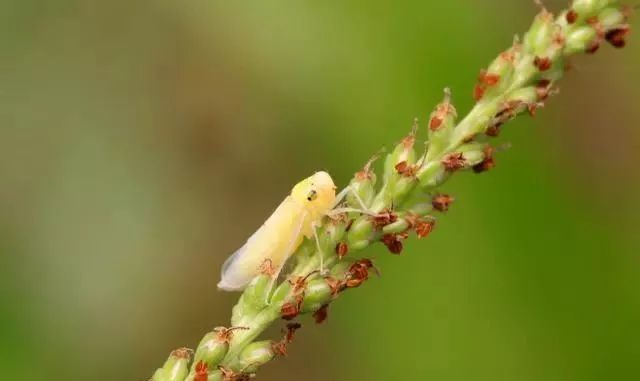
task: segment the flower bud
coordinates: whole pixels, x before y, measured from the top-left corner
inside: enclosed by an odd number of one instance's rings
[[[625,13],[621,10],[617,8],[606,8],[598,14],[598,20],[604,29],[609,29],[614,27],[618,27],[626,22],[626,17]]]
[[[499,93],[505,90],[511,83],[515,69],[515,65],[514,62],[518,53],[519,47],[516,43],[514,46],[507,51],[500,54],[489,66],[486,72],[481,74],[481,82],[483,82],[489,87],[487,93],[495,92]]]
[[[305,297],[301,308],[302,312],[307,312],[316,311],[332,299],[332,290],[327,283],[326,279],[315,279],[307,283],[305,290]]]
[[[535,86],[531,86],[518,89],[510,93],[505,100],[505,103],[512,103],[516,102],[524,107],[524,106],[535,103],[539,102],[539,94]]]
[[[416,154],[414,149],[416,138],[416,134],[418,125],[416,120],[412,132],[402,140],[386,158],[384,163],[383,186],[382,192],[389,198],[393,192],[396,181],[402,176],[398,173],[399,164],[405,167],[409,167],[414,165],[416,161]],[[375,201],[372,207],[375,211]]]
[[[447,179],[449,175],[446,171],[443,165],[439,162],[429,162],[428,164],[424,165],[418,173],[417,177],[418,177],[420,184],[423,189],[435,187],[443,183]]]
[[[534,55],[538,55],[542,56],[546,55],[548,50],[551,46],[556,28],[554,21],[553,15],[544,8],[535,18],[531,27],[524,37],[524,49]]]
[[[406,196],[414,187],[416,183],[416,178],[412,176],[413,177],[403,177],[398,180],[395,185],[392,193],[393,205],[400,204]]]
[[[260,267],[260,274],[252,279],[239,299],[238,303],[233,307],[231,321],[232,325],[236,325],[240,323],[245,316],[252,316],[256,314],[267,305],[269,296],[277,270],[270,259],[265,259]]]
[[[227,353],[229,346],[229,341],[220,337],[220,332],[213,331],[215,332],[210,332],[205,335],[197,347],[192,366],[192,373],[199,361],[202,361],[210,368],[217,366]]]
[[[582,26],[572,30],[568,35],[565,42],[564,52],[568,55],[578,53],[585,52],[597,37],[596,31],[593,27],[589,26]]]
[[[406,201],[405,205],[408,211],[412,213],[417,215],[422,216],[426,215],[432,211],[432,205],[427,199],[427,195],[421,192],[419,193],[414,193],[411,198]]]
[[[192,350],[185,348],[180,348],[172,352],[162,368],[156,371],[152,379],[154,381],[183,381],[188,373],[188,364],[193,354]]]
[[[410,223],[407,219],[403,218],[399,218],[398,220],[392,223],[385,226],[384,226],[382,230],[383,234],[396,234],[404,232],[409,228],[411,224]]]
[[[464,159],[464,167],[467,168],[472,167],[480,163],[484,160],[485,156],[484,150],[486,145],[481,143],[471,143],[463,145],[459,149],[460,154],[461,152]]]
[[[349,247],[353,247],[352,246],[353,241],[368,240],[373,232],[373,225],[368,215],[363,217],[357,218],[353,223],[350,228],[348,236],[348,241]]]
[[[440,154],[449,144],[450,136],[455,126],[457,116],[457,112],[455,108],[451,103],[451,94],[448,88],[444,90],[445,94],[444,99],[440,104],[436,106],[435,110],[431,113],[429,121],[429,148],[426,160],[428,161]]]
[[[243,371],[243,373],[251,373],[256,371],[261,366],[271,361],[275,356],[273,349],[273,342],[269,340],[259,341],[251,343],[244,348],[239,355],[240,367]]]
[[[584,20],[590,17],[595,15],[599,11],[607,6],[615,4],[618,0],[574,0],[570,8],[575,11],[580,19],[577,20]]]
[[[415,162],[416,155],[414,149],[416,138],[415,134],[416,130],[416,126],[414,126],[414,130],[399,143],[390,154],[387,155],[384,165],[385,179],[387,179],[390,175],[395,173],[395,168],[397,164],[402,162],[413,163]]]
[[[348,269],[350,265],[350,261],[340,261],[333,266],[330,272],[330,277],[342,278]]]
[[[334,252],[336,243],[342,239],[345,233],[346,229],[346,225],[344,222],[336,221],[330,221],[326,226],[319,234],[319,243],[322,251],[325,255]]]
[[[243,304],[242,309],[246,312],[253,311],[257,311],[263,308],[266,304],[272,283],[274,274],[263,273],[254,278],[249,284],[242,295],[242,299],[239,301]]]
[[[289,296],[292,289],[292,285],[288,282],[282,282],[276,289],[273,293],[270,300],[271,304],[278,304],[282,302]]]
[[[349,205],[355,208],[361,208],[360,202],[355,195],[357,195],[364,204],[365,207],[369,207],[371,204],[376,193],[375,189],[376,179],[376,175],[371,168],[372,164],[378,158],[375,156],[369,160],[363,169],[355,174],[354,178],[350,181],[350,186],[352,190],[347,196],[347,201]]]
[[[354,251],[358,251],[363,249],[369,246],[371,242],[367,239],[363,240],[353,241],[350,241],[349,246],[350,250]]]

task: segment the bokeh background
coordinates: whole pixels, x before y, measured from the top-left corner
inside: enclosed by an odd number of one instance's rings
[[[373,152],[402,138],[415,116],[424,121],[449,85],[460,113],[468,111],[477,72],[527,27],[537,10],[530,0],[364,1],[174,1],[1,0],[0,5],[0,376],[3,380],[144,380],[176,346],[195,346],[204,332],[226,323],[236,295],[215,290],[220,265],[264,220],[296,181],[319,169],[329,170],[342,186]],[[258,376],[265,380],[376,380],[399,379],[460,380],[631,380],[640,378],[640,171],[640,42],[633,38],[626,50],[604,49],[595,56],[578,58],[561,91],[535,119],[523,118],[509,125],[501,139],[513,147],[500,155],[497,169],[485,175],[460,174],[444,187],[458,199],[429,240],[411,241],[401,257],[392,257],[379,248],[371,250],[384,274],[333,304],[327,325],[302,329],[287,358],[270,364]],[[550,8],[559,9],[566,1],[545,1]]]

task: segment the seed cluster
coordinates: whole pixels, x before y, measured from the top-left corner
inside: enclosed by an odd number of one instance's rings
[[[305,241],[293,256],[294,267],[284,282],[276,283],[275,270],[268,259],[261,265],[261,274],[250,283],[233,309],[230,328],[217,328],[204,336],[195,353],[187,349],[174,350],[165,364],[154,373],[152,381],[234,381],[249,380],[259,367],[279,356],[285,356],[296,331],[302,326],[293,320],[304,314],[311,314],[316,323],[327,322],[329,305],[347,290],[359,287],[370,279],[371,272],[380,275],[372,260],[358,256],[358,252],[375,243],[382,243],[392,255],[400,255],[409,237],[427,238],[434,231],[438,213],[447,213],[454,201],[454,197],[438,190],[453,174],[463,171],[483,173],[494,168],[496,150],[488,141],[500,134],[504,124],[522,114],[535,116],[537,111],[556,91],[555,84],[571,66],[567,60],[569,56],[580,52],[595,53],[605,41],[616,48],[624,47],[631,30],[628,21],[633,8],[619,6],[616,0],[574,0],[569,9],[555,16],[542,6],[529,31],[493,60],[487,68],[481,70],[472,93],[477,103],[465,118],[460,121],[449,90],[445,91],[444,99],[429,116],[426,128],[421,129],[416,120],[410,133],[385,155],[377,154],[353,177],[349,185],[352,191],[345,200],[347,210],[366,207],[367,213],[349,212],[329,217],[323,223],[317,243],[312,240]],[[280,341],[255,341],[269,325],[282,320],[288,321]],[[421,133],[427,135],[424,153],[415,149]],[[383,162],[377,174],[373,164],[378,158]]]

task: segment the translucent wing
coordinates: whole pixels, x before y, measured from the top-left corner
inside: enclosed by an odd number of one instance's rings
[[[289,257],[302,241],[302,231],[306,221],[307,213],[302,206],[290,197],[287,197],[261,227],[249,238],[247,242],[224,262],[221,273],[221,280],[218,284],[219,288],[226,290],[242,290],[259,272],[259,267],[266,259],[270,259],[275,269],[279,271]]]

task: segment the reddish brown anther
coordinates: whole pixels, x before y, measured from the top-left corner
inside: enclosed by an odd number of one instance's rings
[[[485,70],[482,70],[479,76],[479,81],[483,84],[490,87],[498,84],[501,78],[498,74],[490,73]]]
[[[623,26],[607,31],[605,35],[605,39],[613,46],[617,48],[623,48],[626,44],[626,38],[630,32],[630,28],[627,26]]]
[[[513,63],[515,62],[516,54],[516,52],[518,48],[518,46],[514,46],[514,48],[500,53],[500,57],[504,60],[508,62]]]
[[[537,56],[534,58],[533,65],[537,67],[539,71],[543,72],[548,70],[551,68],[552,64],[552,60],[548,57],[541,57]]]
[[[449,210],[450,205],[454,202],[455,199],[451,196],[446,194],[438,194],[433,196],[432,201],[433,208],[441,212],[445,212]]]
[[[403,139],[401,143],[404,147],[405,149],[410,150],[415,145],[416,137],[415,132],[412,132],[412,133],[408,135]]]
[[[300,312],[304,298],[303,292],[295,296],[294,302],[287,302],[283,304],[280,311],[281,313],[281,317],[285,320],[291,320],[295,318]]]
[[[328,304],[326,304],[312,314],[316,324],[321,324],[327,320],[328,316]]]
[[[441,162],[447,171],[452,172],[456,171],[460,169],[464,168],[466,162],[463,153],[452,153],[444,157]]]
[[[432,113],[430,117],[429,124],[429,129],[434,132],[438,130],[442,127],[444,122],[447,117],[451,116],[456,117],[457,113],[455,107],[451,104],[450,99],[450,92],[447,88],[445,91],[445,97],[444,101],[437,105],[436,109]]]
[[[473,167],[474,173],[480,173],[485,172],[495,167],[495,160],[493,156],[494,148],[490,146],[486,146],[484,150],[484,160]]]
[[[359,261],[357,261],[351,265],[348,271],[348,273],[351,278],[364,280],[368,279],[368,272],[369,266]]]
[[[365,267],[368,269],[373,269],[377,276],[380,276],[380,273],[377,267],[376,267],[371,259],[364,258],[357,261],[356,264],[361,267]]]
[[[432,131],[436,131],[441,127],[443,122],[442,118],[435,116],[431,117],[431,118],[429,122],[429,129]]]
[[[383,244],[387,247],[390,252],[397,255],[401,253],[403,249],[403,244],[399,238],[398,235],[394,234],[387,234],[383,236],[381,240]]]
[[[295,322],[291,323],[286,324],[286,331],[284,339],[286,343],[290,343],[293,341],[295,334],[296,331],[302,327],[303,326],[299,323]]]
[[[585,50],[586,53],[589,54],[594,54],[599,50],[600,46],[600,40],[598,39],[596,39],[590,43],[589,44]]]
[[[549,95],[551,83],[551,81],[547,79],[542,79],[538,81],[536,85],[536,89],[537,97],[539,101],[543,101],[547,99]]]
[[[339,259],[341,259],[345,257],[348,253],[349,249],[348,244],[345,242],[338,242],[335,248],[335,252]]]
[[[479,84],[476,84],[475,88],[474,86],[473,96],[474,100],[479,101],[482,99],[486,91],[486,89],[483,85]]]
[[[565,18],[568,24],[573,24],[577,21],[578,15],[576,11],[572,9],[571,9],[565,14]]]
[[[346,284],[345,281],[336,279],[331,277],[325,277],[325,280],[327,284],[331,290],[331,295],[335,297],[342,291],[346,288]]]
[[[398,163],[394,167],[398,173],[401,174],[408,170],[410,167],[410,166],[407,161],[402,161]]]
[[[429,219],[431,220],[422,220],[417,223],[415,227],[415,231],[419,239],[425,238],[430,235],[430,234],[433,230],[435,226],[435,220]]]
[[[292,283],[293,285],[294,301],[284,303],[280,309],[280,314],[284,320],[291,320],[300,314],[300,310],[302,307],[302,303],[304,300],[304,288],[306,284],[306,279],[310,274],[303,278],[299,277],[304,280],[301,287],[300,284]],[[302,290],[299,288],[302,287]]]
[[[379,273],[373,264],[372,260],[366,259],[362,259],[353,263],[349,268],[347,272],[347,278],[346,276],[345,286],[351,288],[359,287],[362,283],[368,279],[369,273],[369,269],[374,269],[379,276]]]
[[[389,209],[384,209],[376,215],[372,217],[374,227],[379,228],[383,227],[387,225],[396,221],[398,216],[394,212]]]
[[[208,381],[208,365],[203,361],[201,360],[196,364],[195,369],[195,374],[193,380],[194,381]]]
[[[495,137],[499,136],[500,132],[500,128],[502,124],[503,123],[496,123],[491,125],[485,130],[485,134],[490,137]]]
[[[395,166],[396,171],[401,175],[404,177],[415,177],[420,166],[416,165],[411,165],[406,162],[407,161],[402,161]]]

